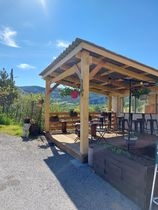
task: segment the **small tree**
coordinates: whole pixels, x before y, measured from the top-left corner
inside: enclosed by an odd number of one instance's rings
[[[14,78],[13,73],[13,69],[11,69],[10,76],[5,69],[4,67],[1,71],[0,69],[0,106],[2,106],[2,111],[4,112],[8,112],[10,105],[13,104],[14,100],[15,99],[16,99],[18,95],[17,88],[15,86]]]

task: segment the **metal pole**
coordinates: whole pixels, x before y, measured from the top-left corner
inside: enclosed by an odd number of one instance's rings
[[[131,109],[131,91],[132,85],[132,81],[130,78],[129,89],[129,121],[128,119],[129,123],[128,134],[128,152],[130,148],[130,138],[132,123]]]

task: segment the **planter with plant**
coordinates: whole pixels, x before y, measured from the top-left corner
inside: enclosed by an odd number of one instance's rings
[[[154,160],[146,157],[147,156],[139,156],[135,150],[129,151],[125,148],[106,143],[106,144],[93,148],[93,168],[96,174],[100,175],[104,179],[110,183],[120,191],[130,198],[132,200],[138,204],[141,208],[145,210],[149,209],[150,194],[151,190],[153,176],[154,166]],[[156,182],[156,192],[158,189],[158,179]]]
[[[69,115],[72,117],[76,117],[77,116],[77,112],[72,109],[69,111]]]
[[[150,89],[146,88],[138,88],[140,89],[136,88],[134,89],[132,89],[132,96],[134,96],[134,97],[139,99],[140,97],[144,95],[148,95],[150,93]]]
[[[74,99],[78,97],[80,92],[78,88],[75,88],[65,87],[61,89],[60,90],[60,95],[63,97],[68,96],[72,96],[70,97]]]

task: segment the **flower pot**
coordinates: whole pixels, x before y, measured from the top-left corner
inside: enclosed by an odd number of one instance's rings
[[[79,93],[79,92],[75,90],[71,92],[71,98],[72,98],[74,99],[78,97]]]

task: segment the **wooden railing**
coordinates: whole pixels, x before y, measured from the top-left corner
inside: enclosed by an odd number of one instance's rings
[[[54,132],[52,133],[61,132],[62,130],[62,122],[66,122],[67,131],[71,131],[75,130],[75,123],[80,121],[80,113],[77,113],[77,116],[70,116],[70,113],[68,112],[54,112],[50,113],[50,131]],[[91,119],[89,120],[93,120],[99,117],[100,116],[100,112],[90,112],[89,114]],[[111,122],[111,126],[116,123],[116,115],[114,112],[112,115]]]
[[[51,113],[50,114],[50,130],[54,132],[61,132],[62,128],[62,122],[65,121],[66,121],[67,128],[68,132],[70,130],[74,130],[75,128],[75,124],[77,121],[78,123],[80,119],[80,115],[81,114],[77,113],[77,116],[70,116],[70,113],[68,112],[53,112]],[[97,118],[100,114],[99,112],[92,112],[88,114],[91,116],[91,119]]]

